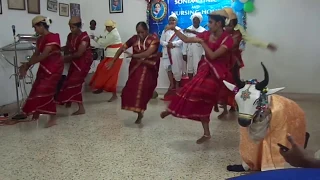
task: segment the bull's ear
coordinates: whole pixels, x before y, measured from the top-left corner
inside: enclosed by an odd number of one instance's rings
[[[225,85],[230,91],[234,91],[236,87],[236,86],[224,80],[223,81],[223,82]]]
[[[278,92],[286,88],[284,87],[280,87],[282,88],[278,88],[270,89],[268,90],[267,95],[270,95]]]

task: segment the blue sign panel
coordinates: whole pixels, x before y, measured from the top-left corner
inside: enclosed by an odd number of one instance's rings
[[[201,24],[204,27],[206,27],[208,22],[208,17],[207,15],[216,10],[220,10],[227,7],[231,7],[232,3],[232,0],[152,0],[150,10],[149,25],[151,33],[155,33],[160,36],[163,30],[168,23],[168,17],[173,13],[177,14],[178,20],[178,26],[183,29],[184,29],[192,25],[192,21],[190,18],[194,12],[199,12],[203,15],[203,20]],[[238,17],[239,24],[243,25],[243,13],[236,13]]]

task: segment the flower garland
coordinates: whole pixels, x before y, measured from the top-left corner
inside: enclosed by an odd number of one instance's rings
[[[145,0],[147,4],[146,13],[146,21],[147,25],[149,25],[149,21],[151,8],[151,0]],[[154,90],[152,99],[156,99],[158,96],[158,94],[156,90]]]
[[[245,11],[243,14],[242,20],[243,18],[243,26],[246,31],[247,29],[247,14]]]
[[[151,0],[144,0],[147,2],[146,15],[146,22],[149,26],[149,21],[151,6]]]
[[[267,94],[269,89],[266,86],[261,92],[260,98],[259,99],[258,104],[256,108],[258,111],[263,112],[268,108],[268,96]],[[249,80],[247,80],[246,79],[245,84],[251,85],[254,85],[258,83],[257,79],[253,79]],[[236,94],[240,91],[239,90],[237,87],[232,91]]]

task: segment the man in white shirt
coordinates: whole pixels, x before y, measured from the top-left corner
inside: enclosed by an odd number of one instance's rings
[[[98,39],[98,35],[96,31],[96,22],[95,20],[91,20],[90,23],[90,29],[91,30],[87,31],[90,37],[90,44],[91,46],[96,48],[100,48],[100,45],[95,41]]]
[[[198,64],[204,54],[204,51],[201,45],[202,44],[194,43],[183,43],[183,60],[187,62],[187,68],[189,79],[193,79],[192,78],[197,72]],[[197,12],[192,15],[190,19],[192,20],[193,25],[184,30],[186,36],[191,37],[195,37],[198,33],[202,33],[206,30],[204,27],[200,26],[200,22],[201,23],[203,18],[201,14],[202,13]]]
[[[174,31],[172,30],[163,30],[160,40],[160,44],[163,46],[162,53],[162,60],[164,67],[167,71],[170,84],[169,90],[179,88],[179,86],[182,76],[182,63],[183,59],[182,54],[182,48],[183,42],[176,36]],[[169,24],[176,24],[178,20],[176,15],[177,14],[173,13],[169,16]],[[181,28],[177,27],[176,28],[181,30]]]
[[[105,59],[101,61],[97,68],[97,70],[91,80],[90,85],[92,89],[95,94],[101,93],[104,91],[113,93],[111,97],[108,102],[111,102],[117,99],[116,89],[118,80],[118,76],[124,56],[123,54],[114,62],[114,57],[118,49],[122,47],[122,43],[120,35],[116,27],[116,22],[108,19],[105,23],[106,28],[104,33],[101,37],[96,39],[97,43],[98,44],[105,49]],[[107,65],[112,62],[113,60],[113,64],[112,68],[108,69]]]

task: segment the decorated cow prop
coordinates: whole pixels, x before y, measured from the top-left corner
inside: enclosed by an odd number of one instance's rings
[[[246,81],[242,81],[238,75],[238,73],[235,69],[234,75],[235,85],[225,81],[223,82],[229,90],[235,92],[235,99],[238,106],[238,122],[240,126],[240,152],[243,163],[240,165],[230,165],[226,168],[230,171],[243,171],[248,170],[261,171],[281,168],[285,168],[285,161],[279,152],[279,148],[278,143],[290,148],[290,143],[287,142],[286,135],[290,133],[302,147],[306,142],[306,123],[304,111],[293,101],[282,96],[273,94],[284,89],[284,87],[272,89],[268,89],[267,86],[269,82],[269,75],[265,66],[261,62],[264,72],[264,81],[259,82],[255,79]]]

